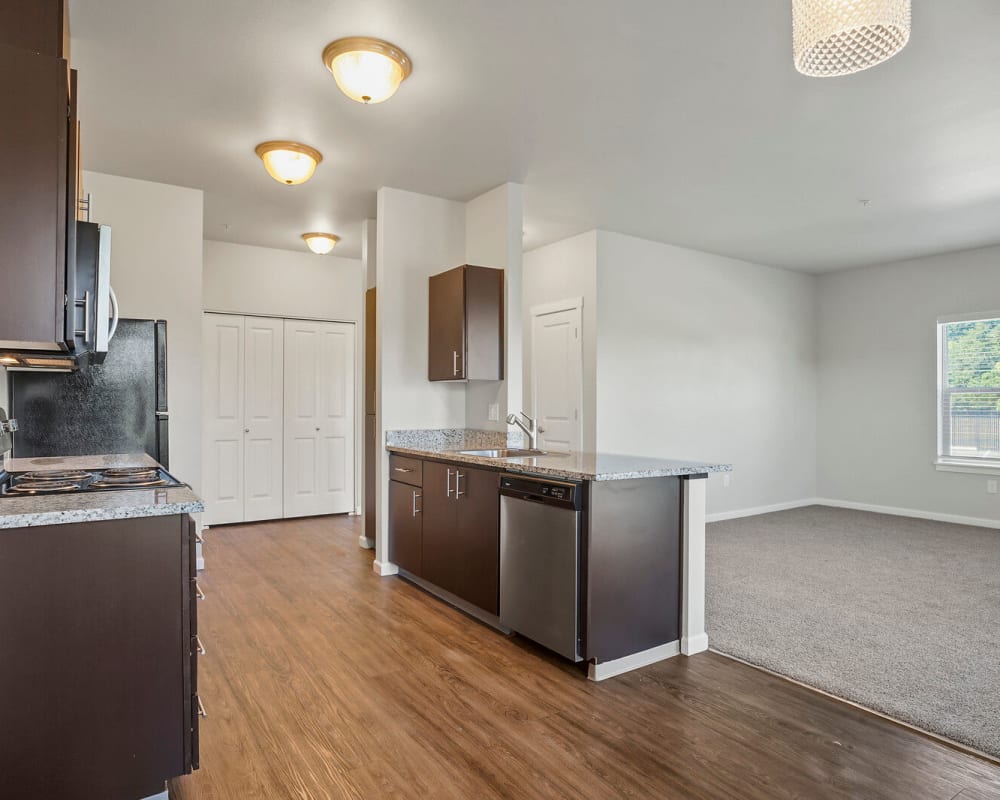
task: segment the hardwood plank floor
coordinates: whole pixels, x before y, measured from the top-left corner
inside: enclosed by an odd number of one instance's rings
[[[517,637],[505,638],[398,578],[379,578],[371,571],[372,553],[358,549],[359,519],[333,517],[212,529],[206,535],[207,570],[198,580],[209,597],[200,606],[200,635],[208,651],[200,663],[199,685],[209,716],[201,722],[201,770],[172,783],[174,800],[377,798],[767,798],[896,798],[938,800],[1000,798],[1000,768],[838,701],[712,653],[674,659],[597,685],[584,679],[577,669]]]

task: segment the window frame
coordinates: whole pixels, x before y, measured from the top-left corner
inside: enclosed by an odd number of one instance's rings
[[[957,323],[978,322],[986,320],[1000,320],[1000,311],[985,312],[958,314],[939,317],[937,321],[937,400],[936,405],[937,427],[937,454],[934,464],[938,471],[993,475],[1000,474],[1000,457],[991,458],[974,456],[964,457],[950,455],[950,436],[951,432],[950,415],[946,419],[945,402],[953,393],[966,394],[1000,394],[1000,387],[969,387],[959,390],[947,386],[947,359],[946,330],[948,325]]]

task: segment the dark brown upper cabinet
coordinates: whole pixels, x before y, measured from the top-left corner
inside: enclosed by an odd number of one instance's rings
[[[429,277],[429,343],[428,376],[430,381],[502,380],[504,376],[504,270],[466,265]]]
[[[13,47],[45,56],[70,61],[70,32],[68,14],[68,0],[0,0],[0,47]]]
[[[64,351],[74,339],[66,310],[66,295],[73,295],[72,287],[67,285],[67,262],[74,260],[76,189],[76,148],[75,109],[68,94],[66,62],[61,59],[0,45],[0,103],[5,121],[0,127],[0,152],[5,153],[4,177],[0,191],[0,297],[4,297],[3,312],[0,316],[0,346],[21,349]]]

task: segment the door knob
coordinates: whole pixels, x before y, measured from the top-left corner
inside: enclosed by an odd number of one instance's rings
[[[243,432],[248,434],[250,431],[250,429],[249,428],[245,428]]]
[[[320,427],[316,427],[315,430],[316,432],[320,432]]]

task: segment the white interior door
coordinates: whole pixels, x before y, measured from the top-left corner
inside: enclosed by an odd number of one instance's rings
[[[562,307],[556,305],[532,310],[531,351],[531,380],[533,411],[532,415],[537,421],[539,433],[538,444],[542,449],[560,452],[580,450],[582,438],[582,318],[579,301],[573,301],[574,305],[568,302]]]
[[[353,324],[285,320],[285,448],[284,517],[292,517],[353,512],[354,508],[354,476],[355,332]]]
[[[284,354],[283,347],[284,321],[280,319],[247,317],[244,326],[245,350],[245,410],[244,414],[245,456],[245,521],[280,519],[283,515],[283,450]]]
[[[203,320],[204,377],[203,382],[204,496],[206,507],[204,524],[223,524],[244,521],[244,317],[205,313]]]

